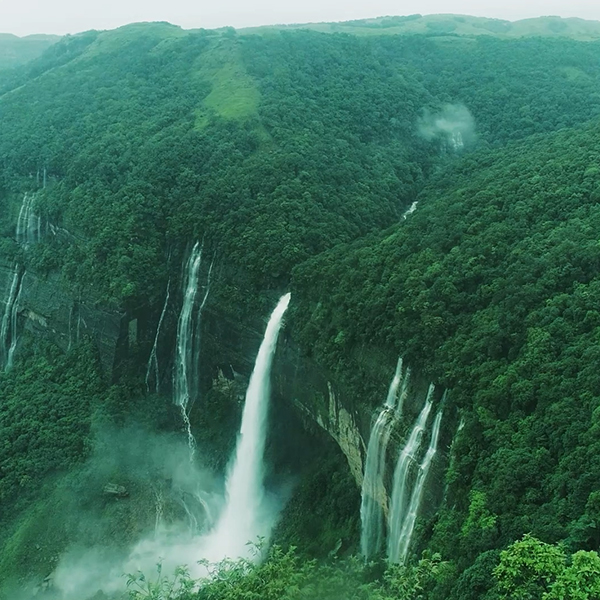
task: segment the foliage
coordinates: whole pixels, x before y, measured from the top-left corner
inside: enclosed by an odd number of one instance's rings
[[[127,576],[127,595],[130,600],[176,600],[183,597],[189,593],[194,585],[187,571],[183,568],[177,568],[173,577],[167,577],[162,574],[162,565],[158,563],[156,580],[147,579],[143,573],[131,574]]]
[[[148,582],[143,575],[128,577],[129,597],[133,600],[305,600],[343,598],[347,600],[419,600],[426,597],[447,576],[447,564],[441,561],[439,556],[424,558],[414,567],[403,567],[395,566],[388,569],[380,579],[369,577],[369,567],[359,560],[351,558],[327,563],[310,560],[300,560],[293,547],[286,551],[275,545],[270,550],[264,562],[256,562],[257,557],[234,560],[227,559],[215,564],[201,561],[208,574],[196,581],[189,578],[185,571],[178,570],[173,579],[164,578],[160,572],[156,582]]]
[[[594,483],[600,476],[598,457],[598,375],[595,368],[600,326],[597,316],[599,250],[594,224],[598,217],[597,143],[600,125],[596,121],[580,129],[537,138],[502,150],[473,153],[458,164],[439,173],[422,192],[416,213],[382,234],[324,254],[296,268],[293,274],[293,336],[310,357],[335,372],[338,379],[357,389],[366,371],[351,358],[358,348],[383,350],[390,358],[388,372],[393,372],[393,358],[400,354],[435,381],[452,390],[451,402],[462,410],[467,424],[457,438],[448,505],[430,543],[447,557],[456,555],[460,571],[470,567],[479,553],[502,547],[528,532],[552,543],[567,539],[573,549],[597,550],[598,528]]]
[[[592,600],[600,596],[600,558],[596,552],[579,551],[568,560],[562,548],[544,543],[526,534],[521,541],[516,542],[507,550],[501,553],[500,563],[494,572],[501,592],[500,598],[519,600]]]

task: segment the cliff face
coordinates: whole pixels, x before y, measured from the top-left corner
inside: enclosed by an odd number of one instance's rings
[[[126,316],[115,308],[103,306],[84,294],[77,294],[56,275],[42,277],[30,271],[26,271],[22,277],[21,288],[17,306],[17,334],[20,338],[24,330],[37,337],[44,338],[57,345],[65,351],[84,338],[92,339],[98,350],[105,372],[110,376],[115,365],[118,345],[123,336],[123,329],[127,327]],[[5,314],[15,270],[14,266],[0,263],[0,288],[2,295],[0,302],[0,311]]]
[[[358,489],[362,486],[367,447],[373,416],[384,401],[387,387],[397,358],[372,348],[356,348],[348,359],[361,381],[360,392],[314,361],[293,340],[285,329],[281,337],[273,374],[273,402],[277,417],[287,422],[277,424],[279,440],[297,447],[291,452],[300,455],[304,452],[303,446],[317,428],[327,433],[335,442],[344,456]],[[74,291],[58,276],[42,277],[32,272],[24,272],[18,303],[18,333],[20,337],[24,331],[34,336],[44,338],[66,350],[83,338],[91,339],[97,348],[107,375],[114,378],[120,360],[127,355],[128,348],[135,348],[140,359],[150,349],[155,335],[155,312],[141,312],[133,318],[112,307],[103,306],[88,296]],[[253,323],[240,324],[229,313],[209,304],[202,320],[202,364],[200,384],[204,394],[221,382],[236,380],[240,393],[253,368],[255,357],[263,335],[264,324],[259,317]],[[170,373],[179,302],[173,301],[166,318],[159,348],[162,386],[161,390],[167,397],[170,392]],[[394,461],[424,395],[428,383],[416,377],[405,407],[406,421],[392,437],[389,450],[389,460]],[[449,446],[448,435],[443,435],[444,442],[441,446],[427,504],[433,509],[441,501],[443,472],[447,459],[444,447]],[[5,311],[15,267],[0,263],[0,289],[4,290],[1,309]],[[314,448],[298,461],[315,459]],[[296,430],[302,422],[306,431],[299,435]],[[382,498],[382,505],[387,506],[387,498]]]

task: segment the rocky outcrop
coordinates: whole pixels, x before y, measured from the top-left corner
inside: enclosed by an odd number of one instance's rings
[[[316,422],[333,437],[346,457],[352,474],[358,486],[362,487],[363,477],[363,466],[366,449],[365,443],[360,433],[356,422],[353,416],[338,399],[331,383],[327,381],[328,391],[328,410],[325,415],[321,414],[316,415]]]

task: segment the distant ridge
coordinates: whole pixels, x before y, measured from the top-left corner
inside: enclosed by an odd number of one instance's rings
[[[48,48],[59,40],[61,36],[38,34],[21,37],[12,34],[4,33],[0,33],[0,70],[19,66],[28,62],[38,57]]]
[[[438,35],[479,36],[483,35],[511,39],[523,37],[546,37],[567,38],[582,41],[594,41],[600,39],[600,21],[549,16],[513,21],[463,15],[445,14],[425,15],[416,14],[407,16],[388,16],[335,23],[314,23],[267,26],[239,29],[243,33],[259,33],[272,30],[308,29],[325,33],[346,33],[358,35]]]

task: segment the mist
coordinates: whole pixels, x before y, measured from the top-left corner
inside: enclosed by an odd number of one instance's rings
[[[462,104],[445,104],[440,111],[434,113],[426,109],[418,122],[418,132],[426,141],[441,140],[444,149],[459,152],[476,142],[476,128],[475,119],[466,106]]]
[[[191,461],[186,438],[178,434],[156,434],[135,426],[125,428],[97,427],[92,456],[78,472],[70,474],[59,485],[60,504],[64,509],[62,525],[74,540],[61,554],[53,571],[43,582],[34,581],[10,595],[17,600],[28,600],[39,597],[45,600],[85,600],[95,598],[121,598],[126,588],[128,576],[142,573],[150,581],[156,579],[159,563],[162,577],[173,578],[178,567],[185,567],[193,579],[208,576],[207,567],[198,561],[219,562],[228,556],[235,559],[239,556],[224,553],[223,549],[231,546],[216,538],[215,526],[225,505],[224,477],[213,473],[202,465],[203,448],[198,448],[195,460]],[[269,536],[290,490],[267,491],[256,530]],[[251,558],[252,548],[246,544],[255,540],[242,540],[234,547],[242,549],[247,558]]]

